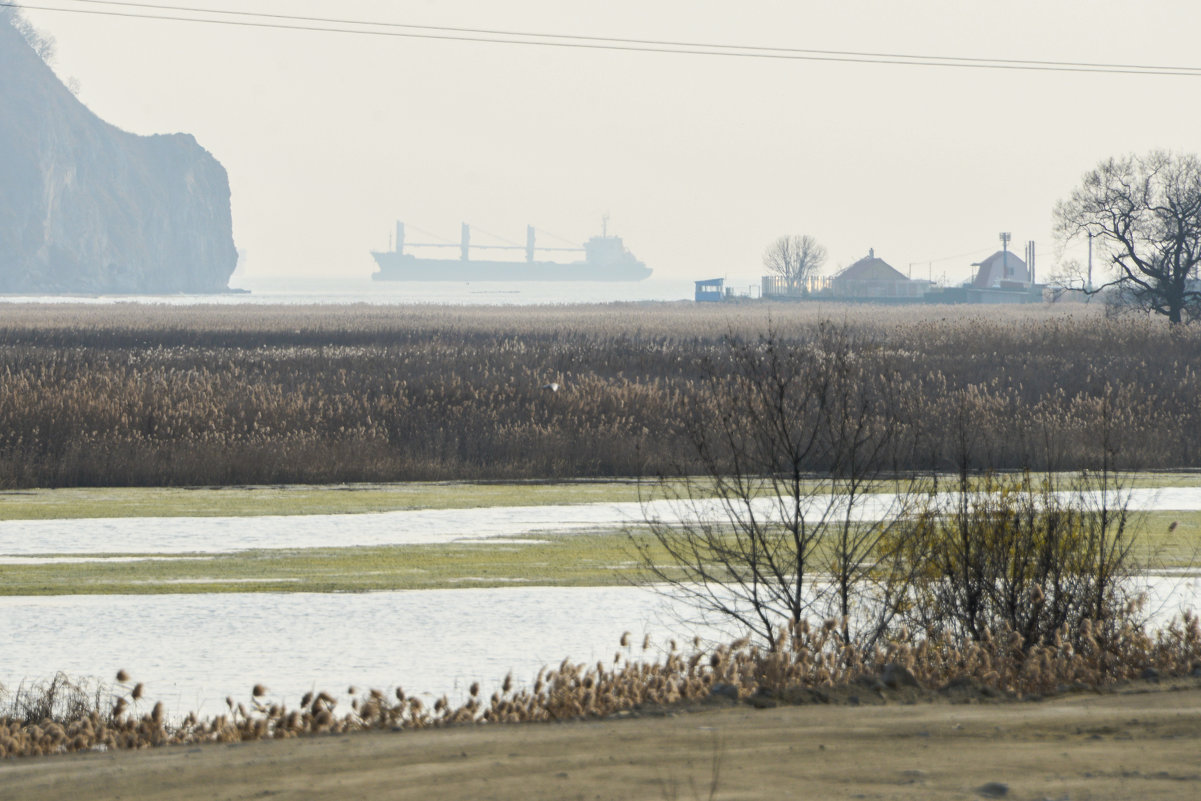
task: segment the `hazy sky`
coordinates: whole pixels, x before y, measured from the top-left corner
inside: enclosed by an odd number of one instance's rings
[[[108,122],[140,134],[189,131],[226,166],[231,180],[235,237],[250,276],[366,276],[375,269],[368,251],[387,248],[394,219],[455,241],[461,222],[523,242],[526,223],[578,242],[599,231],[602,215],[660,278],[755,277],[768,240],[785,233],[813,233],[830,251],[829,273],[865,255],[869,247],[904,273],[943,275],[954,282],[968,277],[971,263],[998,247],[997,232],[1012,231],[1015,251],[1036,239],[1041,275],[1051,272],[1058,253],[1050,231],[1052,206],[1101,158],[1155,147],[1201,151],[1201,77],[1133,76],[726,58],[302,32],[27,10],[31,22],[57,39],[56,71],[79,82],[81,99]],[[175,0],[181,6],[444,26],[793,48],[1200,67],[1201,4],[1193,0],[886,0],[705,2],[701,0],[338,0]],[[46,0],[26,5],[120,10],[71,0]]]

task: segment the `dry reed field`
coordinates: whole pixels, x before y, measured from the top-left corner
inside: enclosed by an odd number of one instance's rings
[[[690,304],[624,304],[571,307],[157,307],[132,305],[20,305],[6,306],[0,341],[0,487],[149,486],[634,476],[690,469],[690,450],[679,441],[679,417],[721,414],[723,400],[708,390],[724,368],[729,336],[753,339],[770,330],[786,346],[811,346],[823,328],[837,327],[887,369],[896,397],[905,400],[879,424],[907,426],[913,445],[896,468],[949,469],[958,455],[955,429],[970,428],[976,440],[970,457],[975,468],[1080,469],[1097,460],[1096,431],[1104,427],[1126,469],[1201,467],[1201,327],[1170,329],[1160,321],[1137,318],[1107,319],[1083,306],[1000,309],[969,307],[898,309],[804,305],[740,305],[707,309]]]
[[[45,685],[19,688],[0,712],[0,758],[204,743],[228,743],[374,730],[411,730],[463,725],[508,724],[604,718],[657,711],[708,700],[742,702],[758,708],[811,703],[878,703],[934,700],[967,703],[988,699],[1027,699],[1074,690],[1104,689],[1129,680],[1201,676],[1201,630],[1195,617],[1188,615],[1153,635],[1133,625],[1108,633],[1086,622],[1078,631],[1065,628],[1046,642],[1027,647],[1013,630],[999,629],[969,643],[909,636],[905,631],[864,653],[840,641],[835,620],[812,626],[804,621],[782,630],[776,641],[762,648],[745,639],[706,650],[695,640],[687,653],[673,641],[663,658],[648,659],[649,638],[638,648],[625,634],[611,663],[577,664],[567,661],[540,671],[531,687],[517,686],[509,676],[499,690],[486,699],[474,683],[465,702],[456,706],[445,696],[429,704],[397,687],[393,691],[348,689],[349,703],[328,692],[310,692],[295,709],[270,699],[267,687],[255,684],[245,702],[227,698],[228,714],[202,720],[191,714],[178,723],[167,719],[163,705],[145,700],[143,685],[121,671],[114,687],[80,687],[62,676]]]

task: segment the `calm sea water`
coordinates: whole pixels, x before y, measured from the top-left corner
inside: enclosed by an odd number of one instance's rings
[[[689,280],[651,278],[640,282],[539,282],[517,283],[457,282],[374,282],[367,277],[335,278],[258,278],[234,274],[230,287],[249,291],[219,295],[165,295],[95,296],[58,295],[52,296],[0,296],[0,302],[71,303],[105,304],[132,303],[169,305],[234,304],[342,305],[357,304],[388,305],[410,304],[469,305],[534,305],[693,300],[694,284]]]

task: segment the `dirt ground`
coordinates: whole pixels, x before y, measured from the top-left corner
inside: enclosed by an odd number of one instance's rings
[[[1192,680],[1162,685],[1138,683],[1108,694],[1077,694],[1038,702],[885,704],[880,706],[810,705],[757,709],[744,705],[705,706],[679,712],[600,721],[359,735],[0,761],[0,799],[124,799],[255,799],[276,796],[292,799],[512,799],[522,801],[636,799],[945,799],[980,798],[1039,799],[1201,799],[1201,682]]]

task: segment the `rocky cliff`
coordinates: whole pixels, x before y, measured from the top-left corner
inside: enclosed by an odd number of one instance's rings
[[[98,118],[65,87],[5,17],[0,17],[0,293],[208,293],[225,291],[237,259],[232,234],[229,185],[225,168],[189,134],[140,136],[124,132]]]

